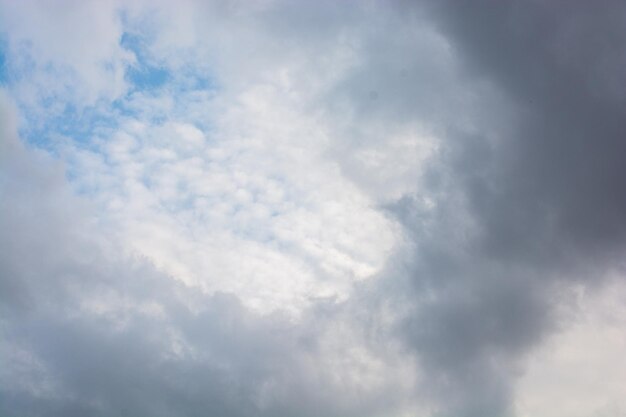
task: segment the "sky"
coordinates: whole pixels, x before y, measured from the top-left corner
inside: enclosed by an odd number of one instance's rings
[[[626,417],[626,263],[626,3],[615,0],[332,1],[0,0],[0,412],[1,416],[306,417]]]

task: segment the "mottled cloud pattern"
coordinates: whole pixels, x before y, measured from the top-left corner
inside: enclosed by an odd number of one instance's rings
[[[626,347],[626,286],[622,256],[626,246],[626,86],[626,7],[622,2],[534,1],[303,2],[278,0],[258,2],[0,2],[0,376],[0,414],[8,416],[224,416],[589,417],[626,415],[626,372],[621,355]]]

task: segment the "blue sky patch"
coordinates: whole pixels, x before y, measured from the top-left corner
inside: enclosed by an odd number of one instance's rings
[[[126,74],[126,78],[133,86],[137,90],[149,90],[161,87],[167,83],[171,78],[169,70],[163,66],[156,63],[149,55],[145,37],[135,34],[126,31],[122,36],[120,43],[122,47],[134,53],[137,61],[134,65],[127,68]]]
[[[8,74],[6,53],[7,47],[6,41],[0,36],[0,85],[5,85],[8,81]]]
[[[148,90],[158,88],[164,85],[170,80],[170,72],[164,68],[145,65],[134,67],[130,67],[127,69],[126,76],[127,80],[132,84],[135,89],[140,90]]]

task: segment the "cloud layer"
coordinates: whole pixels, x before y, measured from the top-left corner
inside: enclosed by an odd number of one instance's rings
[[[2,2],[1,25],[0,230],[0,295],[3,368],[0,389],[3,415],[427,416],[488,417],[545,415],[549,417],[623,415],[626,405],[620,395],[626,381],[617,364],[624,339],[623,251],[625,242],[624,146],[626,93],[622,84],[626,54],[626,8],[618,3],[511,1],[362,3],[353,5],[276,1],[242,4],[227,2],[89,2],[57,4]]]

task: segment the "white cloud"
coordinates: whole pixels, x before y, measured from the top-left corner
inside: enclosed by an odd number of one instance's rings
[[[218,86],[205,90],[178,90],[175,84],[158,93],[137,91],[122,97],[113,124],[92,133],[93,138],[67,138],[59,142],[75,188],[98,203],[100,220],[120,230],[123,247],[146,256],[174,277],[209,292],[226,291],[237,293],[249,305],[266,312],[280,307],[296,312],[320,297],[347,298],[354,282],[377,274],[400,238],[398,226],[379,211],[380,195],[354,185],[334,156],[334,146],[344,140],[328,118],[311,107],[356,62],[350,34],[340,35],[346,40],[333,46],[334,34],[275,47],[283,33],[253,16],[267,14],[268,22],[276,11],[270,3],[256,9],[204,6],[191,2],[175,6],[149,7],[108,4],[99,19],[111,19],[111,28],[92,39],[86,33],[84,43],[94,50],[89,54],[36,54],[42,62],[57,62],[86,77],[77,84],[106,95],[106,88],[88,79],[105,59],[117,59],[121,32],[146,33],[144,52],[173,71],[203,71]],[[407,191],[421,159],[428,155],[428,145],[415,134],[401,132],[383,145],[358,151],[359,169],[371,172],[388,199]],[[16,34],[45,49],[40,37],[63,44],[67,32],[42,31]],[[396,155],[405,161],[391,170],[381,166]],[[344,23],[332,21],[329,30],[339,34]],[[79,10],[64,19],[87,19]],[[106,113],[107,102],[96,105],[95,112]],[[32,13],[57,21],[42,9]],[[225,22],[242,30],[221,30]],[[254,30],[244,29],[246,24],[261,25]],[[376,154],[377,162],[361,156]],[[326,48],[320,62],[316,52]],[[84,6],[87,15],[92,6]]]
[[[114,218],[126,235],[126,246],[148,257],[174,277],[208,291],[228,291],[240,295],[246,304],[266,312],[279,307],[297,311],[317,297],[347,297],[352,281],[373,276],[382,266],[397,240],[396,226],[376,209],[376,202],[345,179],[336,163],[325,156],[329,139],[319,121],[306,115],[297,103],[289,100],[289,94],[277,88],[260,86],[234,97],[222,96],[188,105],[195,114],[195,107],[224,109],[198,120],[188,117],[151,125],[150,118],[125,121],[120,130],[99,139],[100,146],[94,151],[79,151],[70,143],[63,153],[70,155],[72,172],[78,189],[85,190],[107,208],[101,215]],[[196,125],[212,125],[206,135]],[[176,99],[184,103],[186,98],[182,92]],[[174,114],[184,114],[187,110],[175,109]],[[95,170],[101,170],[97,175],[88,175]]]
[[[626,389],[626,366],[623,357],[626,346],[626,287],[619,276],[611,283],[599,291],[581,288],[572,293],[577,299],[573,309],[567,314],[563,328],[544,345],[531,355],[528,369],[521,380],[517,402],[520,416],[528,417],[540,414],[547,417],[581,417],[626,416],[626,401],[623,394]]]
[[[124,77],[125,66],[133,61],[133,55],[121,47],[122,25],[118,2],[72,1],[61,4],[42,1],[36,2],[23,2],[3,1],[2,26],[8,37],[12,59],[9,64],[24,75],[13,87],[22,101],[34,106],[39,106],[57,96],[62,96],[71,103],[81,105],[92,104],[99,99],[112,100],[123,94],[127,87]]]
[[[129,236],[96,219],[97,207],[72,193],[59,162],[40,152],[24,148],[15,134],[15,116],[7,111],[7,100],[1,97],[2,112],[0,192],[12,198],[0,200],[0,224],[5,232],[0,237],[2,336],[1,354],[12,361],[0,370],[3,380],[12,382],[0,391],[11,412],[40,412],[50,415],[121,412],[165,414],[207,412],[241,416],[253,413],[263,416],[290,415],[304,409],[317,410],[331,416],[368,415],[413,408],[409,395],[415,381],[405,362],[410,361],[396,344],[369,336],[355,320],[354,306],[322,303],[304,311],[297,322],[279,313],[260,317],[242,306],[237,296],[223,294],[204,294],[158,272],[145,257],[129,256],[117,243]],[[280,262],[279,255],[254,255],[256,249],[231,238],[235,243],[224,242],[224,252],[204,257],[215,260],[221,256],[237,256],[242,269],[261,266],[259,262]],[[161,249],[175,251],[180,243],[194,251],[194,243],[174,236],[174,247]],[[154,223],[157,234],[167,229],[168,216]]]

